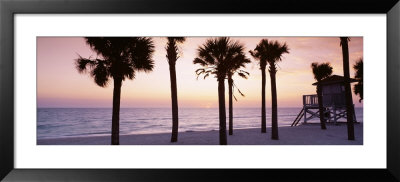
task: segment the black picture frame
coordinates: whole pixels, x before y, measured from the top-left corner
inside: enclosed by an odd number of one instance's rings
[[[11,181],[157,181],[213,181],[231,179],[248,181],[257,179],[261,180],[284,181],[292,180],[301,181],[400,181],[400,155],[399,144],[400,122],[398,113],[400,101],[399,93],[400,63],[399,59],[400,51],[399,45],[400,41],[399,31],[400,3],[396,0],[377,1],[373,0],[305,0],[301,1],[285,0],[249,0],[245,1],[235,0],[198,0],[194,1],[174,0],[165,1],[161,0],[97,0],[28,0],[22,1],[18,0],[12,1],[0,0],[0,89],[0,180]],[[387,169],[228,169],[95,169],[14,169],[14,162],[14,18],[14,14],[25,14],[27,13],[66,13],[70,14],[105,13],[210,13],[303,13],[379,13],[387,15],[387,99],[387,120]]]

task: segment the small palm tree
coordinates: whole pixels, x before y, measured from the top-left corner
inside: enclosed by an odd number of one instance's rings
[[[209,39],[201,46],[197,50],[198,54],[192,63],[202,65],[202,68],[196,70],[196,73],[198,76],[204,74],[204,79],[212,73],[217,78],[218,84],[219,113],[219,137],[220,145],[227,145],[226,124],[225,95],[225,87],[224,82],[227,76],[229,69],[231,69],[233,60],[245,57],[244,56],[244,46],[237,41],[233,41],[229,38],[225,37],[218,37],[220,38]]]
[[[179,50],[177,45],[178,43],[182,43],[185,41],[185,37],[167,37],[168,40],[166,48],[167,54],[166,56],[168,60],[170,73],[171,87],[172,112],[172,129],[171,142],[177,142],[178,138],[178,105],[177,92],[176,71],[175,66],[176,62],[179,58],[178,53]]]
[[[348,136],[348,140],[353,140],[355,139],[354,132],[354,125],[353,121],[354,111],[352,100],[351,88],[350,83],[349,62],[349,54],[348,43],[351,39],[347,37],[340,37],[340,45],[342,48],[343,61],[344,79],[346,104],[347,120]]]
[[[99,58],[94,59],[80,57],[75,60],[76,67],[79,73],[88,73],[93,77],[96,84],[101,87],[106,87],[111,79],[113,79],[114,86],[113,95],[112,121],[111,144],[114,145],[119,145],[119,121],[120,101],[122,81],[126,79],[134,79],[136,71],[143,71],[147,72],[152,70],[154,66],[154,63],[152,59],[152,55],[154,51],[154,46],[151,38],[146,38],[142,37],[138,38],[116,37],[87,37],[85,39],[90,48],[96,52]]]
[[[354,85],[354,92],[355,94],[360,96],[359,103],[360,101],[360,104],[363,99],[363,58],[360,58],[353,67],[356,72],[355,75],[355,77],[358,81],[359,82]]]
[[[268,62],[271,82],[272,116],[272,131],[271,138],[275,140],[279,139],[278,131],[277,114],[277,103],[276,80],[276,74],[277,70],[276,66],[277,62],[281,61],[283,53],[289,53],[289,49],[286,43],[282,44],[277,41],[270,41],[267,39],[262,39],[253,51],[250,49],[250,54],[257,60],[259,60],[260,68],[262,72],[262,132],[265,133],[266,131],[266,124],[265,101],[265,69]]]
[[[320,117],[321,129],[326,129],[326,125],[325,123],[323,103],[322,92],[322,88],[320,83],[321,81],[322,80],[332,75],[332,68],[329,62],[325,63],[319,64],[315,62],[311,64],[312,71],[315,79],[316,81],[317,79],[317,92],[319,108]]]
[[[234,82],[233,77],[236,74],[241,77],[245,79],[247,79],[250,74],[246,71],[239,69],[246,66],[244,65],[246,64],[252,62],[248,59],[243,55],[244,56],[239,56],[235,58],[237,59],[232,60],[230,65],[231,67],[228,71],[227,76],[228,80],[229,98],[229,135],[233,135],[233,101],[232,96],[237,102],[237,99],[233,93],[234,89],[235,88],[236,88],[240,95],[244,96],[244,95],[238,88]]]

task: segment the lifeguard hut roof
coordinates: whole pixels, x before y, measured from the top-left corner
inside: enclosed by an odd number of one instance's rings
[[[328,85],[338,83],[343,83],[344,81],[344,77],[342,76],[336,75],[332,75],[320,81],[320,84],[323,85]],[[358,80],[351,78],[350,77],[350,82],[355,82]],[[316,82],[311,85],[316,85],[319,83],[317,82]]]

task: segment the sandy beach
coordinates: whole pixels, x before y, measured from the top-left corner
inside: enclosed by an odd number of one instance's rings
[[[228,135],[228,145],[363,145],[363,123],[357,123],[354,125],[355,129],[355,136],[356,140],[352,141],[347,140],[347,128],[346,124],[342,123],[338,125],[328,124],[327,126],[327,130],[321,130],[319,124],[305,124],[294,127],[287,126],[279,127],[279,140],[271,140],[270,137],[271,133],[270,128],[267,128],[267,133],[261,133],[259,128],[243,129],[235,129],[233,135]],[[126,135],[120,135],[120,145],[219,145],[219,131],[194,131],[192,132],[180,132],[178,142],[174,143],[170,143],[170,133],[150,134]],[[37,140],[38,145],[110,145],[110,136],[92,136],[90,137],[75,137],[65,138],[45,139]]]

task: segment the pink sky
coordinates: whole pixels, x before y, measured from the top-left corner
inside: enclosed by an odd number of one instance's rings
[[[302,95],[316,93],[315,86],[310,85],[315,82],[310,66],[312,62],[330,62],[333,67],[333,74],[343,75],[342,58],[342,53],[338,37],[231,37],[245,45],[247,56],[253,61],[244,69],[250,72],[250,77],[246,80],[238,77],[234,78],[237,85],[246,96],[242,97],[237,94],[238,102],[234,102],[234,107],[261,107],[261,72],[257,63],[248,53],[249,50],[254,49],[257,43],[263,38],[287,43],[290,50],[290,54],[284,54],[282,62],[278,63],[277,81],[278,107],[300,107],[302,103]],[[37,37],[37,95],[38,107],[112,107],[112,96],[113,86],[111,82],[107,88],[98,87],[88,74],[79,74],[75,67],[74,60],[80,55],[87,58],[91,56],[96,58],[96,53],[92,52],[82,37]],[[139,72],[134,80],[123,81],[121,97],[121,107],[170,107],[170,85],[168,64],[165,56],[166,52],[164,48],[167,40],[162,37],[153,37],[155,45],[155,52],[153,58],[155,62],[155,67],[153,71],[148,73]],[[201,78],[196,80],[195,70],[201,67],[193,64],[193,60],[196,56],[196,50],[208,37],[189,37],[181,46],[181,57],[176,63],[179,107],[218,107],[217,82],[215,78],[209,76],[205,81]],[[350,75],[354,78],[354,72],[352,68],[356,60],[363,56],[363,37],[353,37],[349,43],[350,61]],[[269,76],[267,72],[266,97],[267,108],[271,103]],[[353,101],[356,107],[362,107],[363,103],[358,103],[359,97],[353,94]]]

